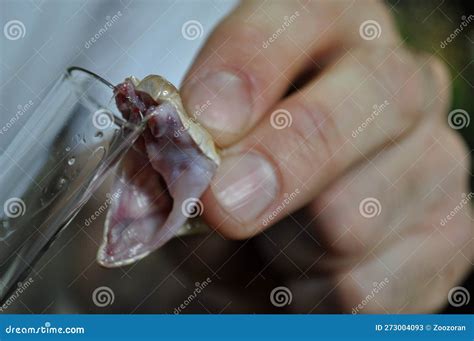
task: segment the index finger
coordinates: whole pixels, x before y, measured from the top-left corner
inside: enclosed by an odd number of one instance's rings
[[[379,21],[383,36],[370,44],[379,44],[397,39],[385,10],[374,2],[364,1],[354,7],[354,2],[334,1],[298,2],[294,1],[244,1],[227,17],[218,26],[210,36],[184,80],[182,94],[184,103],[189,113],[196,113],[196,119],[210,131],[219,146],[224,147],[234,143],[246,135],[272,106],[289,90],[297,77],[309,69],[317,69],[321,67],[323,59],[351,48],[353,46],[367,43],[353,27],[357,27],[365,20],[364,13],[369,12],[371,18]]]
[[[217,226],[221,220],[227,224],[219,229],[222,233],[234,238],[247,238],[270,226],[282,218],[307,204],[332,183],[361,161],[366,163],[373,154],[411,133],[414,127],[427,119],[441,120],[449,97],[445,67],[438,61],[411,54],[402,50],[374,52],[363,50],[347,54],[338,64],[325,71],[300,91],[281,101],[255,129],[241,141],[224,152],[222,163],[205,196],[205,204],[214,208],[206,212],[206,217],[211,224]]]

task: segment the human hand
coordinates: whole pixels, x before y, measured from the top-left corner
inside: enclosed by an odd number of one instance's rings
[[[471,200],[467,180],[470,156],[458,135],[447,125],[446,116],[450,100],[450,80],[444,65],[434,57],[409,51],[399,36],[387,9],[380,2],[366,1],[355,3],[342,1],[317,1],[300,3],[291,1],[270,2],[244,1],[216,28],[198,56],[184,81],[182,95],[189,112],[208,129],[222,149],[223,161],[210,188],[203,197],[205,219],[224,237],[242,239],[264,232],[261,248],[269,267],[281,277],[293,293],[294,303],[290,306],[300,312],[352,311],[372,291],[374,282],[389,281],[387,286],[356,312],[427,312],[436,310],[445,304],[448,291],[460,281],[470,268],[473,256],[471,242],[473,225],[468,203],[443,223],[463,200]],[[275,224],[286,217],[283,226],[275,228]]]

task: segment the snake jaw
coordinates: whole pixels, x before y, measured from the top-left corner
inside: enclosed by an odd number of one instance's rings
[[[134,77],[133,80],[137,82],[136,90],[146,93],[154,100],[159,103],[168,102],[172,104],[175,107],[179,117],[183,126],[202,152],[205,155],[218,165],[220,164],[220,157],[211,136],[207,131],[207,130],[197,123],[195,119],[190,117],[184,107],[178,90],[174,85],[162,77],[157,75],[149,75],[141,81]]]
[[[106,267],[115,267],[129,264],[143,258],[183,231],[188,218],[183,209],[183,204],[190,199],[198,200],[207,188],[218,166],[220,159],[211,137],[206,131],[189,117],[184,109],[177,88],[160,76],[151,75],[140,81],[134,77],[130,77],[116,87],[116,100],[117,106],[127,119],[134,122],[140,120],[143,115],[147,120],[147,127],[140,138],[124,157],[120,164],[121,171],[114,184],[114,191],[121,191],[118,200],[112,203],[106,218],[103,241],[97,256],[98,263]]]

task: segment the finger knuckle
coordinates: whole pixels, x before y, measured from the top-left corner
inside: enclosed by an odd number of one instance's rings
[[[329,109],[320,101],[317,104],[313,99],[311,105],[303,100],[297,100],[292,106],[293,123],[291,127],[288,131],[289,136],[285,136],[287,141],[292,141],[294,148],[294,162],[290,164],[299,165],[303,164],[307,165],[302,176],[308,177],[319,176],[323,177],[328,175],[328,169],[333,174],[342,168],[344,159],[340,148],[344,143],[344,139]],[[313,172],[308,175],[308,168]],[[298,167],[295,167],[295,172],[298,172]]]
[[[449,74],[443,63],[437,57],[417,54],[407,49],[396,46],[381,46],[368,49],[361,48],[354,54],[366,69],[369,74],[375,81],[375,93],[379,93],[388,97],[389,101],[394,103],[394,114],[398,116],[400,120],[409,123],[417,122],[424,114],[439,113],[445,109],[450,97]]]
[[[422,92],[423,84],[422,74],[419,70],[419,66],[411,53],[404,49],[395,50],[391,48],[382,48],[376,53],[371,61],[374,68],[374,77],[380,84],[390,98],[395,104],[396,112],[400,119],[410,122],[417,121],[421,115],[420,104],[423,100]]]

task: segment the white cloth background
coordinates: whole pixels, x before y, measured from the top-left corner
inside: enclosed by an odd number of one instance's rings
[[[95,72],[114,83],[119,83],[125,76],[134,75],[140,78],[151,73],[163,75],[173,83],[178,85],[206,37],[221,18],[225,16],[235,5],[235,1],[229,0],[93,0],[0,0],[0,23],[2,30],[0,37],[0,129],[7,124],[20,108],[32,102],[28,109],[4,134],[0,135],[0,148],[4,148],[12,139],[56,80],[68,66],[82,66]],[[188,40],[182,35],[183,26],[190,20],[195,20],[202,26],[190,24]],[[90,39],[96,35],[100,35],[95,43],[90,44]]]

